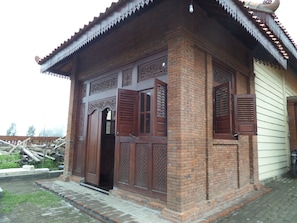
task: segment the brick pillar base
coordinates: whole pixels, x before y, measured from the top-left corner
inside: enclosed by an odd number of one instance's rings
[[[65,171],[63,174],[59,176],[59,179],[62,181],[69,182],[70,180],[70,176],[66,174],[65,175]]]
[[[171,222],[177,223],[184,222],[192,222],[193,219],[197,219],[197,217],[193,217],[200,211],[196,208],[193,208],[189,210],[182,212],[176,212],[167,208],[165,208],[161,213],[162,217]]]

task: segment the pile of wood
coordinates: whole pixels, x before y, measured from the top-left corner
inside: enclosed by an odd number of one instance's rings
[[[49,144],[38,145],[36,144],[28,143],[30,140],[30,138],[21,141],[20,139],[17,143],[18,144],[12,144],[9,142],[0,139],[0,155],[9,155],[15,153],[20,153],[21,155],[20,165],[25,165],[33,163],[38,163],[45,159],[49,159],[57,162],[62,166],[64,162],[64,154],[66,141],[64,136],[55,140]]]

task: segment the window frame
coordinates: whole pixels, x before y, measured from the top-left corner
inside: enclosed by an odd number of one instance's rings
[[[167,136],[167,84],[161,80],[155,79],[154,87],[138,91],[123,89],[118,89],[118,103],[116,116],[117,116],[116,126],[117,136],[128,136],[136,138],[140,136],[146,137],[147,136]],[[141,113],[141,94],[146,92],[150,92],[150,112]],[[140,121],[141,114],[150,114],[150,123],[149,121],[150,128],[150,132],[141,132],[141,119]],[[161,112],[162,116],[157,114]],[[158,100],[161,102],[158,105]]]
[[[138,116],[138,131],[139,135],[151,135],[152,133],[152,128],[154,128],[152,120],[154,118],[153,115],[154,101],[154,94],[153,89],[154,88],[150,89],[139,91],[139,100],[138,105],[139,103]],[[150,96],[149,99],[149,110],[147,110],[148,101],[147,99],[149,98],[145,97],[144,96],[144,101],[142,101],[142,95],[147,96],[149,95],[147,94],[148,92]],[[147,119],[146,121],[148,114],[149,116],[149,131],[147,131]],[[143,114],[143,121],[142,123],[141,117]],[[142,108],[142,104],[143,106],[143,111]],[[143,127],[142,129],[142,125],[143,123]]]
[[[213,101],[213,137],[217,139],[236,139],[233,137],[234,131],[234,121],[232,96],[236,91],[236,84],[235,86],[236,80],[235,82],[236,71],[233,69],[217,61],[213,61],[212,65],[213,71],[213,97],[212,95]],[[224,131],[220,131],[216,132],[216,108],[215,93],[216,95],[215,89],[224,85],[228,85],[228,99],[229,103],[228,108],[229,117],[228,115],[230,125],[228,131],[226,128]],[[215,72],[219,70],[223,75],[220,77],[216,78],[216,74]],[[226,77],[224,76],[229,76],[230,77]]]
[[[257,135],[257,128],[256,105],[256,98],[255,94],[236,94],[236,84],[235,86],[236,71],[228,67],[217,62],[213,62],[213,137],[216,139],[238,139],[238,135]],[[217,108],[222,109],[228,109],[229,116],[223,117],[221,121],[220,118],[217,114]],[[215,80],[215,70],[219,70],[222,69],[222,77],[218,78],[219,81]],[[222,106],[216,104],[219,102],[221,102],[217,99],[228,100],[227,106]],[[222,127],[218,130],[219,126],[223,126],[222,123],[230,125],[226,128]],[[224,77],[224,73],[228,75],[231,75],[231,79]],[[218,93],[218,91],[222,91]]]

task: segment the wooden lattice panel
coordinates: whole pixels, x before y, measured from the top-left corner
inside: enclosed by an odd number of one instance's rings
[[[109,108],[112,110],[116,110],[116,97],[110,97],[105,99],[93,101],[89,102],[88,107],[88,114],[90,114],[95,110],[103,111],[104,109]]]
[[[166,193],[167,189],[167,146],[163,144],[155,144],[153,147],[153,190],[161,192]]]
[[[122,76],[122,86],[125,87],[123,86],[128,86],[132,84],[132,69],[126,69],[128,70],[124,70]]]
[[[157,117],[164,118],[168,117],[167,116],[167,90],[166,86],[158,84],[157,87]]]
[[[78,129],[78,134],[81,138],[83,135],[84,124],[85,108],[85,103],[81,103],[79,112],[79,116]]]
[[[220,83],[224,83],[232,81],[233,71],[229,68],[225,67],[222,65],[215,63],[213,65],[213,74],[214,82],[218,84]]]
[[[129,148],[130,144],[128,143],[121,143],[120,150],[119,170],[119,180],[120,182],[129,183],[129,176],[130,158],[130,150]]]
[[[136,155],[135,179],[135,186],[137,186],[143,188],[148,188],[148,164],[149,158],[148,153],[149,145],[147,144],[137,144],[136,149]]]
[[[80,100],[85,97],[86,97],[87,85],[85,84],[81,84],[80,87]]]
[[[94,81],[90,83],[90,95],[91,95],[107,90],[112,89],[117,87],[118,79],[117,73],[113,75],[109,76],[108,77],[97,80]]]
[[[155,60],[139,65],[138,70],[138,82],[154,78],[159,77],[157,76],[167,75],[167,65],[166,67],[167,61],[167,57],[162,57],[160,58]]]

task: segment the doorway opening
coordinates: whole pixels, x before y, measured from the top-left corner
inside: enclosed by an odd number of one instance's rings
[[[108,108],[102,111],[102,118],[101,141],[101,145],[100,168],[100,174],[99,187],[105,190],[109,190],[113,188],[114,170],[114,165],[115,143],[115,124],[116,112]]]
[[[86,156],[85,179],[85,183],[94,187],[102,189],[107,191],[113,188],[114,167],[115,135],[115,112],[108,108],[102,111],[98,110],[98,109],[89,114],[88,119],[87,141]]]

